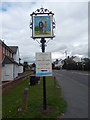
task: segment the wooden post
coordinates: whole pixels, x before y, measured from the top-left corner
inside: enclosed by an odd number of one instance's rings
[[[54,75],[54,88],[56,88],[56,77]]]
[[[25,87],[24,92],[22,103],[22,111],[26,111],[27,110],[28,102],[28,90],[30,89],[26,88]]]

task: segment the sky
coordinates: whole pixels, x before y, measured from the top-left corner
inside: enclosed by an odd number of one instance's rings
[[[69,56],[73,56],[88,57],[88,0],[74,0],[70,1],[66,0],[62,2],[61,0],[25,0],[27,1],[23,0],[2,0],[0,3],[0,39],[6,43],[7,45],[14,46],[18,46],[19,48],[20,56],[22,60],[22,62],[26,61],[29,63],[33,63],[35,60],[35,53],[37,52],[41,52],[41,46],[38,42],[41,40],[39,39],[34,40],[30,37],[32,36],[32,31],[29,26],[30,25],[30,21],[31,19],[30,14],[37,9],[41,8],[42,7],[46,8],[51,11],[54,12],[54,17],[56,25],[56,27],[54,31],[55,35],[55,37],[53,40],[49,39],[46,39],[47,43],[46,45],[45,52],[51,52],[52,54],[52,58],[53,60],[58,59],[63,59],[67,56],[65,56],[65,51],[67,51],[67,55]]]

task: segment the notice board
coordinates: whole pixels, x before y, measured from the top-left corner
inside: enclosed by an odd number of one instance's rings
[[[36,53],[36,76],[52,76],[52,64],[51,53],[49,52],[45,52],[47,53]]]

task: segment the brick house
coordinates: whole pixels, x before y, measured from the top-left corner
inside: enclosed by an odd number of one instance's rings
[[[0,85],[1,83],[1,68],[2,64],[1,66],[2,56],[2,42],[0,40]]]
[[[14,78],[18,77],[19,72],[20,73],[23,73],[23,66],[20,62],[20,59],[19,50],[18,46],[8,46],[3,42],[0,40],[0,47],[1,45],[2,53],[0,50],[0,54],[1,60],[0,58],[1,72],[1,78],[0,76],[1,80],[0,81],[7,81],[14,80]]]

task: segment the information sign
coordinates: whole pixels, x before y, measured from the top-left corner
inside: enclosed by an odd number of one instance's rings
[[[52,66],[51,57],[51,53],[49,52],[45,52],[47,53],[36,53],[36,76],[52,76]]]

